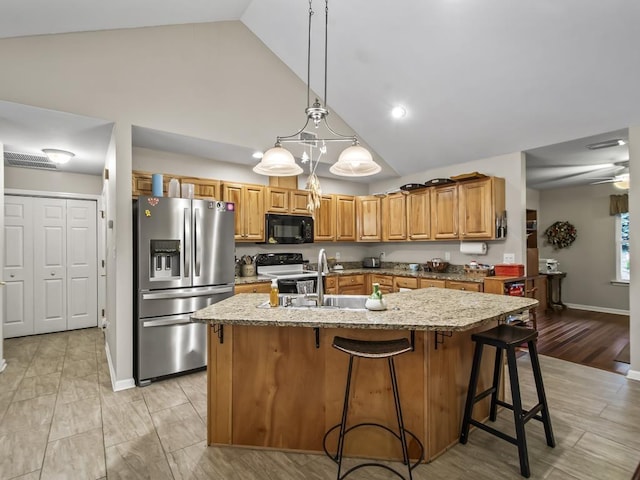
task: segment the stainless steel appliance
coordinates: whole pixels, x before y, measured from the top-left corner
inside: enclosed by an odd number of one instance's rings
[[[317,272],[313,271],[305,270],[303,257],[301,253],[272,253],[268,254],[257,254],[255,261],[258,275],[261,275],[277,279],[280,293],[315,293],[317,290]],[[312,289],[308,287],[312,285]],[[306,290],[303,292],[298,290]]]
[[[265,227],[267,243],[276,244],[290,244],[313,243],[314,239],[314,221],[312,217],[301,215],[289,215],[267,214],[265,217]]]
[[[364,268],[380,268],[380,264],[381,264],[379,257],[365,257],[362,262]]]
[[[190,313],[234,295],[234,204],[226,202],[159,197],[140,197],[134,204],[134,278],[137,294],[134,306],[134,376],[138,385],[145,385],[156,378],[200,368],[206,366],[206,325],[190,322]]]

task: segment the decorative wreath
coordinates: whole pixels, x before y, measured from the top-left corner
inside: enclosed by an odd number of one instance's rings
[[[557,249],[569,247],[575,240],[577,236],[577,230],[573,225],[565,221],[557,221],[547,228],[544,233],[547,239],[547,242]]]

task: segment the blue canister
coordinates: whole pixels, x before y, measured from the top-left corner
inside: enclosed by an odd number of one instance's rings
[[[162,197],[163,195],[163,175],[161,174],[152,174],[152,196],[158,197]]]

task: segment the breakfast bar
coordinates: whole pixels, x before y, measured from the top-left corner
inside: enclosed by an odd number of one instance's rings
[[[406,427],[420,438],[425,447],[425,460],[430,461],[458,441],[473,354],[471,334],[492,327],[509,316],[537,305],[534,299],[434,288],[385,295],[387,310],[377,311],[324,307],[268,307],[268,294],[239,294],[198,311],[192,315],[192,321],[208,323],[208,444],[271,448],[285,450],[321,452],[323,435],[340,420],[347,364],[344,355],[331,347],[334,336],[368,340],[380,340],[404,337],[410,340],[414,349],[396,359],[396,368]],[[354,423],[371,421],[388,425],[394,425],[395,413],[388,374],[379,368],[367,368],[363,363],[355,362],[353,376],[353,392],[349,414]],[[345,455],[393,459],[401,458],[400,448],[394,438],[374,430],[353,431],[345,450]],[[480,387],[490,385],[493,371],[493,360],[482,363]],[[488,400],[476,404],[476,415],[480,419],[488,414]],[[409,451],[414,459],[417,445],[409,443]]]

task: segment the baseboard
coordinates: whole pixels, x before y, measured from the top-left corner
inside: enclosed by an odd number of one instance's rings
[[[105,348],[109,369],[112,386],[113,391],[115,392],[135,387],[135,382],[133,378],[126,379],[117,381],[113,381],[116,377],[112,362],[108,343],[105,337]]]
[[[582,310],[592,311],[601,313],[605,313],[621,315],[630,315],[630,310],[615,309],[604,307],[593,306],[576,304],[566,303],[565,305],[569,308],[573,309]]]
[[[0,373],[4,371],[7,365],[6,360],[2,358],[0,358]]]
[[[640,371],[631,370],[630,369],[625,377],[631,380],[640,381]]]

